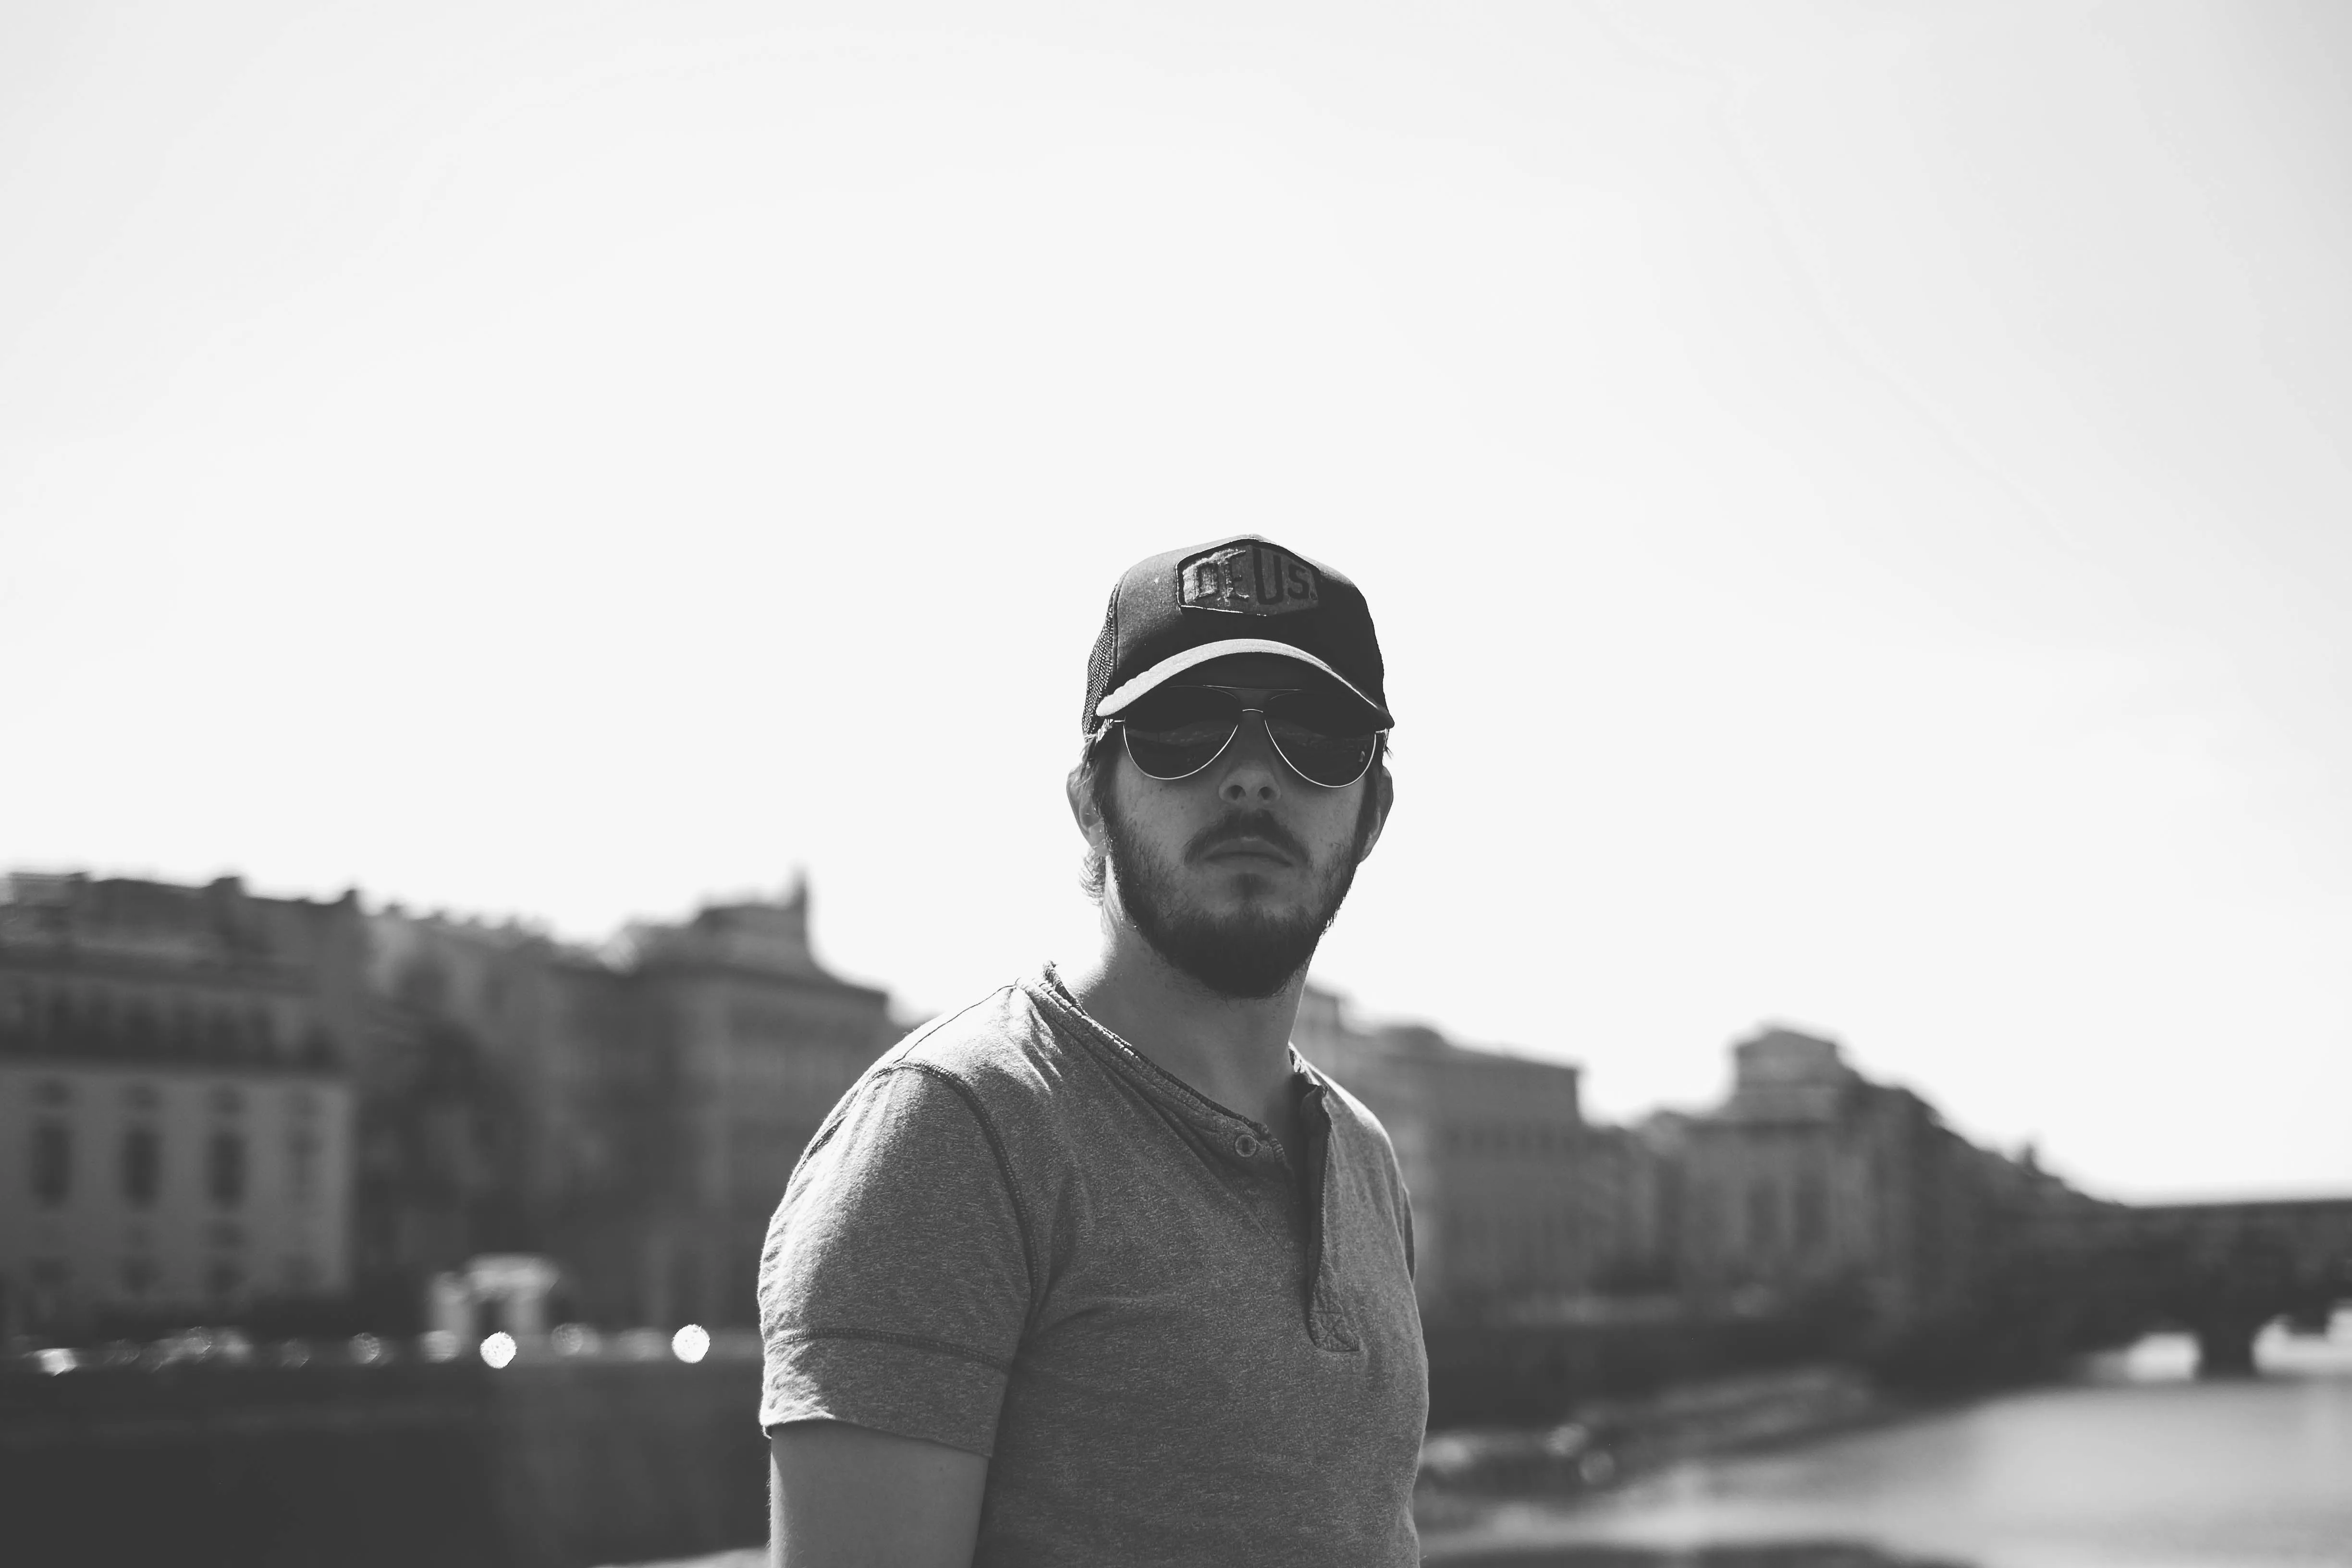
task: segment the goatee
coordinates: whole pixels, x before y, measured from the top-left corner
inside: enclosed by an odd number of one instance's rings
[[[1151,947],[1172,966],[1217,994],[1234,998],[1263,999],[1276,994],[1308,963],[1349,891],[1359,858],[1353,851],[1337,857],[1305,905],[1279,911],[1253,903],[1230,915],[1213,915],[1188,902],[1180,890],[1178,868],[1136,842],[1114,809],[1104,812],[1108,853],[1121,910]],[[1292,850],[1306,862],[1304,847],[1265,813],[1239,813],[1197,837],[1188,850],[1241,833],[1255,834]]]

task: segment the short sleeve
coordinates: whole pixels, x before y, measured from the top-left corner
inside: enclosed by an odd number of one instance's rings
[[[763,1429],[808,1419],[832,1419],[990,1456],[1004,1390],[1030,1303],[1030,1249],[1003,1148],[967,1086],[938,1068],[900,1061],[858,1085],[797,1168],[772,1223],[761,1258],[759,1293],[764,1369],[761,1419]]]

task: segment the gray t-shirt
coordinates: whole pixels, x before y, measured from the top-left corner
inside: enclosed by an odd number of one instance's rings
[[[1419,1561],[1411,1500],[1426,1413],[1426,1363],[1411,1278],[1411,1215],[1392,1149],[1374,1116],[1294,1054],[1309,1166],[1303,1184],[1266,1129],[1203,1098],[1086,1016],[1050,971],[929,1026],[876,1062],[825,1121],[792,1177],[761,1256],[762,1426],[826,1418],[951,1446],[991,1458],[974,1564],[1032,1567],[1171,1564],[1407,1568]]]

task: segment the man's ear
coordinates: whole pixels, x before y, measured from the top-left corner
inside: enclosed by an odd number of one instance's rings
[[[1358,855],[1360,864],[1369,857],[1381,837],[1393,804],[1394,795],[1392,775],[1384,760],[1372,775],[1371,785],[1375,792],[1375,802],[1372,825]]]
[[[1095,801],[1088,763],[1082,763],[1069,772],[1066,781],[1066,796],[1074,818],[1081,832],[1092,844],[1103,827],[1101,814]]]

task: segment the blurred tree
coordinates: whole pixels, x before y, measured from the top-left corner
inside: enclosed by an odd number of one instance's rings
[[[420,1323],[425,1279],[482,1252],[538,1250],[543,1241],[520,1199],[521,1106],[479,1041],[467,1028],[413,996],[394,996],[373,1008],[357,1087],[354,1275],[357,1291],[378,1325],[389,1331],[405,1331]]]

